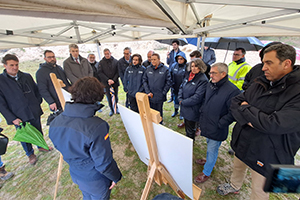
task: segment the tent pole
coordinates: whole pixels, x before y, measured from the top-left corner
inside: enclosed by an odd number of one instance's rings
[[[101,44],[99,40],[97,40],[95,44],[96,44],[96,46],[99,58],[99,62],[101,59],[101,55],[100,48]]]
[[[203,34],[201,37],[202,38],[201,43],[201,54],[203,58],[204,52],[204,47],[205,43],[206,35]]]

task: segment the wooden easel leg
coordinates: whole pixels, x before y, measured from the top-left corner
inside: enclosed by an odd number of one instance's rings
[[[60,155],[59,163],[58,165],[57,178],[55,188],[54,197],[53,199],[55,200],[57,195],[59,181],[61,174],[63,161],[63,157],[61,153]]]
[[[155,164],[155,162],[151,167],[147,180],[146,184],[144,189],[140,200],[146,200],[149,194],[150,189],[154,178],[154,176],[157,170]]]
[[[193,185],[193,200],[199,200],[202,190],[194,184]]]

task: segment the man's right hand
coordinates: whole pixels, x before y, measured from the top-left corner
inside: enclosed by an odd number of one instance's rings
[[[153,98],[153,94],[152,93],[148,93],[148,96],[151,98]]]
[[[109,85],[113,85],[114,83],[114,81],[110,79],[109,78],[108,83]]]
[[[23,120],[21,120],[18,118],[14,120],[13,119],[12,123],[17,126],[19,126],[22,121]]]
[[[56,111],[57,110],[57,106],[56,103],[53,103],[49,105],[51,111]]]

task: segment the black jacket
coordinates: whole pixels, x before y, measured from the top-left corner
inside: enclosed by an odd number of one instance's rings
[[[154,103],[158,103],[166,101],[166,95],[170,88],[171,84],[171,77],[168,69],[162,62],[155,70],[155,68],[152,64],[148,66],[144,74],[143,79],[143,84],[146,95],[147,94],[151,92],[153,94],[153,98],[150,98],[150,101]]]
[[[106,59],[104,56],[102,59],[99,63],[98,73],[99,77],[100,75],[101,81],[106,87],[109,87],[108,82],[109,78],[110,79],[114,81],[113,87],[117,87],[119,86],[119,82],[118,77],[119,79],[118,68],[118,62],[112,55],[110,59]]]
[[[130,62],[131,58],[130,59],[128,63],[125,59],[125,57],[122,57],[122,58],[118,60],[118,70],[119,76],[121,79],[123,86],[124,84],[124,76],[126,68],[129,66],[129,62]]]
[[[204,73],[198,72],[195,76],[191,81],[188,81],[189,78],[189,74],[186,74],[186,75],[179,90],[178,99],[179,102],[181,102],[180,107],[181,116],[190,121],[192,121],[196,122],[199,120],[199,116],[200,116],[199,110],[204,100],[206,88],[206,86],[208,82],[207,78]]]
[[[93,70],[93,76],[99,80],[101,83],[100,75],[99,77],[98,72],[99,62],[94,61],[96,62],[92,63],[90,63],[91,66]]]
[[[40,104],[42,103],[42,99],[39,93],[38,88],[30,74],[19,71],[17,75],[18,77],[18,81],[10,77],[6,72],[5,69],[1,75],[0,73],[0,111],[6,120],[8,125],[13,125],[12,121],[18,118],[22,120],[23,122],[27,122],[34,119],[38,119],[43,113]]]
[[[145,67],[140,65],[141,66],[130,65],[132,66],[127,67],[125,71],[124,78],[124,91],[129,93],[127,94],[135,98],[136,93],[138,92],[142,92],[144,91],[143,84],[143,76],[146,69]]]
[[[233,131],[231,145],[237,157],[247,165],[260,174],[265,176],[270,164],[294,164],[294,157],[300,146],[300,70],[296,66],[293,71],[271,85],[269,81],[264,76],[258,77],[256,81],[243,93],[232,100],[231,110],[233,115],[237,122]],[[239,105],[245,100],[250,105]],[[247,125],[248,121],[252,124],[254,128]]]
[[[146,69],[150,64],[151,66],[151,62],[147,60],[143,62],[142,64]]]
[[[264,75],[264,72],[262,71],[263,63],[260,63],[251,68],[251,70],[246,74],[245,79],[243,84],[242,89],[245,90],[252,84],[257,77]]]
[[[180,86],[181,85],[183,80],[186,73],[186,64],[180,64],[176,62],[177,63],[173,63],[173,65],[170,69],[170,71],[172,82],[172,87],[174,90],[172,91],[176,94],[178,94]]]
[[[67,86],[63,88],[67,91],[70,86],[71,86],[69,82],[63,69],[58,65],[57,64],[55,68],[52,64],[46,63],[42,63],[44,64],[40,64],[40,66],[36,73],[36,79],[38,88],[41,95],[49,105],[53,103],[56,103],[58,109],[61,109],[61,105],[58,97],[50,77],[50,73],[52,73],[56,74],[57,78],[63,81],[63,83]]]
[[[227,139],[228,133],[228,127],[234,120],[229,108],[230,108],[232,98],[239,94],[240,94],[240,90],[233,84],[228,80],[228,76],[227,76],[216,83],[209,82],[206,87],[205,100],[201,107],[200,112],[200,119],[199,124],[200,122],[201,135],[207,138],[218,141],[223,141]]]

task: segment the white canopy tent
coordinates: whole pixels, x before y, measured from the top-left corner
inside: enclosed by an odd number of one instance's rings
[[[298,0],[250,0],[246,1],[236,0],[134,0],[113,0],[109,1],[103,0],[67,0],[63,1],[53,0],[33,0],[29,1],[19,0],[0,0],[0,48],[6,48],[76,43],[99,42],[114,42],[138,40],[145,40],[202,36],[216,37],[253,36],[300,36],[300,4]]]

